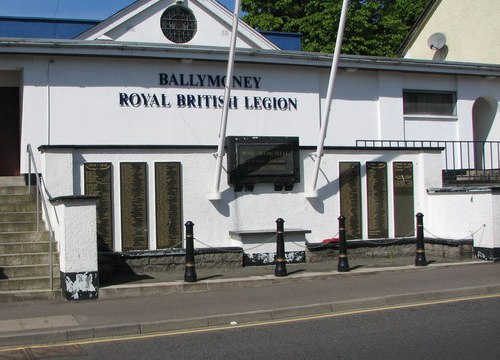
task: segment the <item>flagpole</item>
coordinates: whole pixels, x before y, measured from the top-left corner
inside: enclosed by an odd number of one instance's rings
[[[310,190],[304,195],[308,198],[318,198],[317,182],[321,161],[323,154],[323,149],[327,131],[330,112],[333,95],[333,90],[335,83],[338,65],[342,44],[343,36],[347,14],[349,0],[343,0],[343,2],[338,30],[332,64],[328,87],[324,108],[322,113],[321,126],[319,136],[317,149],[315,155],[314,167]]]
[[[224,153],[225,141],[229,107],[234,65],[234,60],[238,27],[240,7],[240,0],[235,0],[232,28],[230,43],[230,47],[227,71],[224,97],[223,108],[219,133],[219,137],[218,150],[216,156],[216,163],[214,184],[212,193],[208,195],[208,199],[212,201],[219,201],[222,197],[220,191],[220,183]]]

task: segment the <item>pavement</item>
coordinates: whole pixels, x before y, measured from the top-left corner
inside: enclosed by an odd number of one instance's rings
[[[351,271],[340,273],[336,270],[337,262],[287,264],[288,277],[274,277],[274,266],[247,267],[235,269],[197,269],[198,282],[186,284],[183,280],[183,271],[123,276],[101,287],[98,300],[68,301],[61,299],[2,303],[0,314],[0,352],[18,345],[46,344],[194,329],[291,318],[428,301],[483,295],[500,294],[500,263],[471,260],[428,259],[430,264],[424,267],[415,267],[413,257],[349,259]]]

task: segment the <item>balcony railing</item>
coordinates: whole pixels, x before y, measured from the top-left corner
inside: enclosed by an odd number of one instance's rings
[[[356,147],[398,148],[413,148],[417,149],[430,148],[443,149],[443,168],[442,172],[443,180],[443,184],[496,184],[500,183],[500,141],[444,141],[422,140],[356,140]]]

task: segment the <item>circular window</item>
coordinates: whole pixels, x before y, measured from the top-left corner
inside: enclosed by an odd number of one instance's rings
[[[178,5],[174,5],[165,10],[161,17],[161,28],[166,38],[175,43],[186,43],[193,39],[197,30],[197,22],[195,17],[191,11],[186,7]]]

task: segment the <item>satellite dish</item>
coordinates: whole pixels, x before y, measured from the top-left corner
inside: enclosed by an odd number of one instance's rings
[[[444,34],[439,32],[433,34],[429,37],[427,42],[429,47],[433,50],[437,50],[441,49],[445,46],[446,42],[446,38]]]

